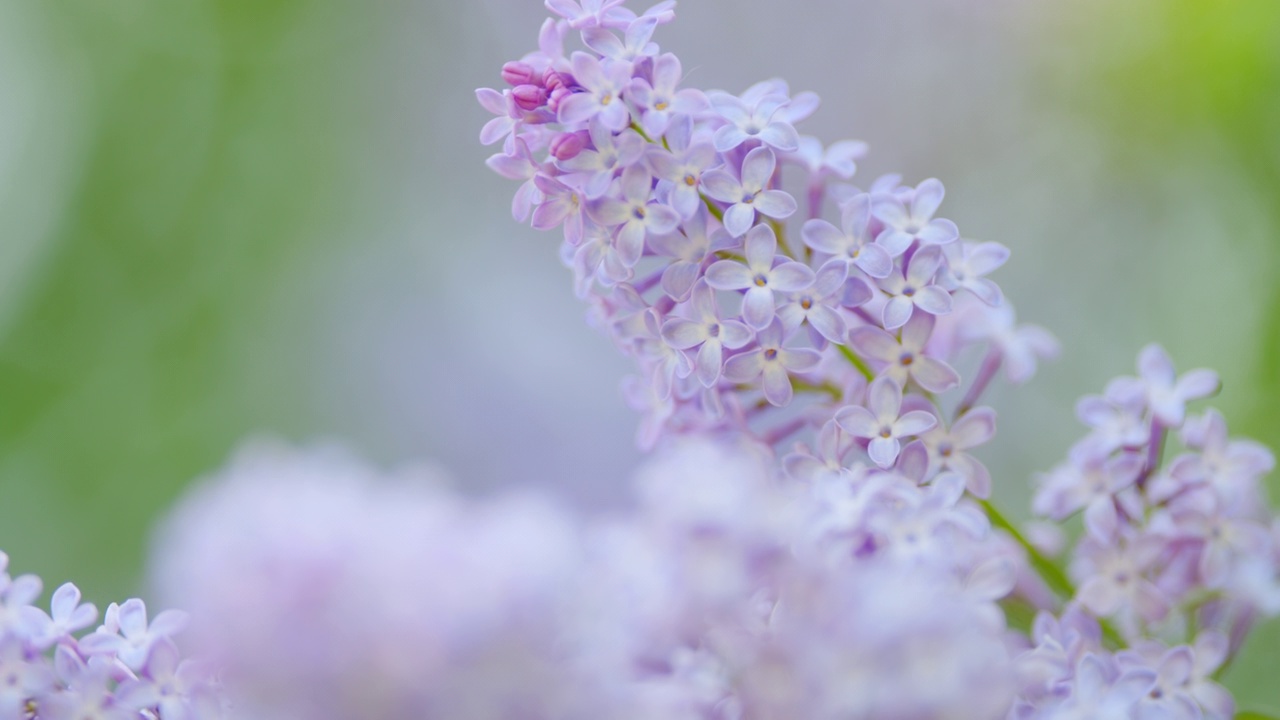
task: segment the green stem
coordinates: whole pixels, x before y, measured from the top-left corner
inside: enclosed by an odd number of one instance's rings
[[[1027,540],[1020,530],[1007,519],[990,501],[978,498],[978,502],[991,520],[992,525],[1008,533],[1024,550],[1027,554],[1031,565],[1044,580],[1051,590],[1060,596],[1069,599],[1075,595],[1075,588],[1061,568]]]
[[[798,392],[817,392],[830,394],[834,399],[839,400],[843,397],[843,392],[831,382],[826,382],[819,384],[814,384],[797,379],[793,377],[792,382],[793,388]]]
[[[630,125],[630,128],[639,134],[646,142],[656,144],[647,134],[637,123],[633,121]]]
[[[717,219],[717,221],[723,222],[723,211],[715,204],[713,200],[701,192],[700,196],[711,214]]]
[[[768,222],[774,231],[777,241],[779,249],[788,257],[794,259],[798,258],[792,251],[787,243],[785,227],[777,220],[770,219]]]
[[[1042,553],[989,501],[979,498],[975,498],[991,520],[992,525],[1008,533],[1027,553],[1030,564],[1054,593],[1065,599],[1069,600],[1075,596],[1076,591],[1072,583],[1060,567]],[[1127,647],[1127,643],[1111,623],[1106,618],[1097,618],[1104,639],[1115,649]]]
[[[875,375],[862,359],[857,356],[851,349],[844,345],[835,345],[841,353],[856,369],[858,369],[868,382],[872,381]]]

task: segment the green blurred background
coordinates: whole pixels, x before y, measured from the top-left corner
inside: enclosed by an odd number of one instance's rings
[[[143,589],[149,527],[191,479],[218,467],[243,437],[265,432],[297,440],[336,435],[382,463],[436,457],[472,488],[527,481],[557,486],[589,506],[616,503],[636,456],[630,445],[635,420],[617,397],[616,382],[628,366],[585,327],[550,239],[514,225],[505,213],[512,188],[483,169],[473,88],[497,83],[496,68],[533,47],[541,3],[317,0],[68,0],[58,2],[0,2],[0,541],[18,572],[38,572],[51,587],[72,578],[100,605]],[[1235,431],[1280,448],[1280,3],[1270,0],[1146,0],[1052,4],[813,0],[802,13],[782,13],[770,2],[686,4],[657,40],[683,57],[691,83],[734,89],[776,73],[823,95],[825,106],[803,130],[833,140],[852,134],[873,146],[859,178],[901,169],[911,182],[936,174],[948,184],[948,212],[967,234],[1007,244],[1015,257],[998,277],[1022,316],[1058,333],[1065,355],[1026,388],[1000,390],[993,400],[1006,422],[988,453],[1008,509],[1025,509],[1031,473],[1052,466],[1080,431],[1072,419],[1072,399],[1131,369],[1135,353],[1146,341],[1161,340],[1182,367],[1213,366],[1224,374],[1220,406]],[[1245,707],[1280,708],[1273,667],[1280,658],[1280,631],[1274,623],[1256,636],[1227,679]],[[766,42],[796,49],[784,56],[743,51]]]

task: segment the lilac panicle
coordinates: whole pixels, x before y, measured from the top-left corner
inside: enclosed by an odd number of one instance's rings
[[[1275,461],[1262,446],[1229,438],[1220,414],[1189,415],[1186,406],[1217,391],[1217,374],[1201,369],[1180,376],[1158,345],[1142,350],[1137,377],[1119,379],[1076,408],[1088,431],[1037,487],[1032,509],[1042,525],[1017,534],[992,504],[999,486],[980,458],[995,433],[995,411],[981,402],[997,376],[1021,385],[1061,350],[1047,330],[1017,322],[1011,304],[991,277],[1011,256],[1001,243],[968,241],[943,213],[944,185],[934,178],[912,186],[890,173],[859,187],[851,183],[868,148],[855,140],[825,144],[797,130],[820,103],[774,78],[737,93],[686,87],[678,58],[657,46],[657,27],[674,17],[670,2],[638,14],[616,0],[547,0],[556,17],[544,24],[538,50],[501,69],[505,88],[476,94],[491,115],[482,138],[503,151],[489,166],[521,184],[512,211],[542,230],[565,224],[561,253],[596,325],[638,364],[624,384],[625,400],[643,414],[638,440],[644,449],[671,450],[703,437],[750,447],[751,469],[684,454],[662,499],[710,511],[708,496],[680,494],[731,466],[769,499],[804,518],[797,525],[760,523],[760,506],[738,506],[690,527],[658,523],[655,503],[605,533],[595,573],[639,606],[592,592],[593,632],[617,636],[633,625],[646,631],[610,651],[591,650],[608,679],[646,667],[645,692],[629,696],[636,717],[926,717],[968,710],[971,717],[1228,716],[1231,698],[1212,680],[1260,618],[1280,613],[1280,535],[1260,483]],[[998,651],[940,628],[939,663],[958,647],[990,660],[991,673],[968,684],[990,704],[933,704],[932,696],[963,697],[953,684],[922,678],[907,646],[914,630],[879,614],[881,600],[916,607],[893,592],[865,596],[842,583],[915,573],[951,615],[1011,640]],[[1040,611],[1031,630],[1009,628],[1001,607]],[[1078,514],[1086,530],[1064,554],[1060,524]],[[858,654],[882,628],[887,644],[874,661]],[[834,651],[808,638],[855,638]],[[741,489],[709,484],[701,489],[741,499]],[[801,170],[799,188],[781,165]]]

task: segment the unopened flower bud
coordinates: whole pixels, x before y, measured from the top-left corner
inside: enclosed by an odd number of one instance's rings
[[[549,151],[557,160],[565,161],[576,156],[585,148],[588,138],[587,132],[580,131],[573,133],[562,133],[551,140]]]
[[[552,112],[557,112],[561,101],[573,93],[567,88],[563,87],[559,87],[551,90],[547,100],[546,105]]]
[[[516,105],[526,111],[533,111],[541,107],[546,103],[548,95],[545,89],[536,85],[526,84],[517,86],[512,93]]]
[[[507,62],[502,68],[501,75],[504,81],[513,86],[540,83],[540,78],[531,65],[524,62],[518,61]]]

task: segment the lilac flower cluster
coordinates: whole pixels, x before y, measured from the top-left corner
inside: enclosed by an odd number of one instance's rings
[[[756,517],[744,507],[648,535],[649,545],[693,542],[671,553],[678,567],[713,559],[672,577],[680,603],[694,603],[698,622],[648,664],[667,683],[674,651],[717,679],[695,717],[934,717],[965,710],[968,717],[1230,717],[1234,703],[1214,680],[1259,617],[1276,614],[1280,534],[1259,488],[1272,456],[1257,445],[1228,440],[1217,413],[1187,419],[1185,404],[1217,391],[1217,377],[1205,370],[1179,377],[1157,346],[1142,351],[1139,377],[1116,380],[1102,397],[1083,399],[1079,415],[1093,430],[1041,485],[1035,512],[1057,524],[1082,511],[1086,531],[1063,568],[1051,552],[1032,543],[990,504],[991,474],[971,452],[995,436],[995,411],[978,403],[998,371],[1019,384],[1058,346],[1044,330],[1015,324],[1012,307],[989,276],[1010,254],[1002,245],[963,240],[955,223],[938,216],[945,190],[937,179],[906,186],[897,175],[878,178],[864,190],[849,184],[866,147],[850,140],[826,147],[795,128],[817,108],[817,98],[772,79],[736,94],[680,87],[680,62],[651,41],[657,26],[672,20],[674,3],[664,2],[638,15],[615,0],[549,2],[538,50],[502,67],[506,90],[481,89],[477,98],[495,117],[482,130],[481,141],[503,146],[487,163],[502,175],[521,180],[513,215],[539,229],[563,228],[562,255],[597,326],[640,366],[623,391],[644,417],[638,439],[643,448],[669,447],[693,436],[752,448],[774,490],[751,496],[803,517],[763,546],[734,545],[728,561],[720,554]],[[710,512],[747,491],[718,483],[712,463],[695,472],[673,468],[661,494],[645,504],[640,525],[693,508]],[[967,635],[941,622],[921,643],[930,649],[882,678],[879,662],[823,638],[910,656],[917,627],[876,616],[879,601],[912,608],[921,627],[934,617],[899,593],[911,587],[961,618]],[[720,597],[757,598],[762,608],[741,646],[743,610]],[[1162,465],[1165,437],[1178,432],[1189,452]],[[952,650],[983,658],[981,673],[947,664]],[[956,369],[973,352],[985,353],[968,382]],[[1019,631],[1006,622],[1002,609],[1037,618]],[[778,663],[750,683],[757,662]],[[788,192],[784,178],[800,177],[801,193]]]
[[[1072,448],[1067,461],[1042,477],[1033,504],[1036,514],[1057,522],[1081,512],[1085,531],[1071,555],[1074,589],[1065,585],[1070,603],[1060,622],[1046,615],[1039,619],[1033,636],[1037,646],[1025,656],[1033,689],[1019,710],[1032,717],[1048,708],[1129,708],[1161,717],[1232,717],[1234,705],[1230,695],[1214,681],[1259,618],[1280,614],[1280,529],[1266,504],[1260,479],[1275,467],[1273,453],[1253,442],[1229,439],[1223,416],[1214,410],[1188,417],[1185,404],[1216,392],[1219,378],[1209,370],[1194,370],[1178,377],[1166,352],[1154,345],[1144,348],[1138,360],[1139,376],[1115,378],[1101,395],[1082,398],[1076,412],[1091,431]],[[1097,619],[1108,619],[1115,633],[1109,640],[1115,653],[1105,650]],[[1179,438],[1185,450],[1164,463],[1171,437]]]
[[[656,27],[672,19],[674,2],[664,2],[638,15],[617,3],[547,3],[558,16],[542,25],[539,50],[502,67],[506,90],[480,89],[476,97],[496,116],[485,125],[480,139],[503,146],[487,163],[499,174],[523,181],[513,203],[514,216],[540,229],[563,228],[562,258],[573,270],[578,294],[590,302],[594,322],[639,363],[640,375],[625,384],[628,401],[645,414],[639,441],[650,449],[664,437],[686,433],[747,434],[775,447],[829,420],[880,468],[892,468],[904,443],[923,441],[931,459],[929,478],[946,468],[961,473],[972,492],[985,498],[990,486],[985,469],[961,451],[990,439],[993,415],[987,410],[967,414],[1001,364],[1015,382],[1031,377],[1036,359],[1056,353],[1054,340],[1040,329],[1017,326],[998,286],[986,277],[1008,259],[1006,247],[962,240],[954,223],[938,216],[944,186],[934,178],[909,187],[896,176],[881,177],[864,191],[848,183],[866,145],[846,140],[827,147],[795,129],[819,104],[814,93],[792,94],[782,80],[762,82],[739,94],[682,87],[681,61],[651,41]],[[962,386],[953,363],[967,348],[985,344],[992,350],[960,409],[950,421],[932,402],[933,395]],[[790,165],[803,176],[805,211],[780,181]],[[782,410],[804,394],[804,416]],[[581,39],[583,51],[565,50],[569,39]]]
[[[0,551],[0,720],[211,720],[226,717],[218,678],[208,663],[182,658],[172,638],[184,629],[188,615],[176,610],[163,611],[148,622],[146,606],[139,598],[108,606],[101,625],[92,632],[82,633],[96,623],[100,615],[94,604],[81,602],[81,591],[72,583],[63,584],[52,595],[49,613],[32,604],[42,594],[42,581],[34,575],[9,576],[9,557]]]
[[[447,490],[440,475],[417,470],[384,475],[333,449],[298,450],[274,445],[250,445],[223,472],[207,480],[179,507],[158,541],[157,578],[166,597],[192,609],[192,639],[222,665],[241,718],[319,720],[359,717],[437,717],[470,720],[577,718],[639,720],[658,718],[995,717],[1011,703],[1015,676],[997,600],[1015,583],[1013,554],[990,534],[979,511],[962,503],[959,477],[923,490],[885,480],[860,487],[826,485],[820,501],[801,487],[776,484],[765,448],[757,444],[685,441],[665,450],[638,476],[636,511],[586,522],[545,499],[525,494],[470,501]],[[955,556],[935,552],[944,543],[960,548]],[[850,522],[867,531],[850,535]]]

